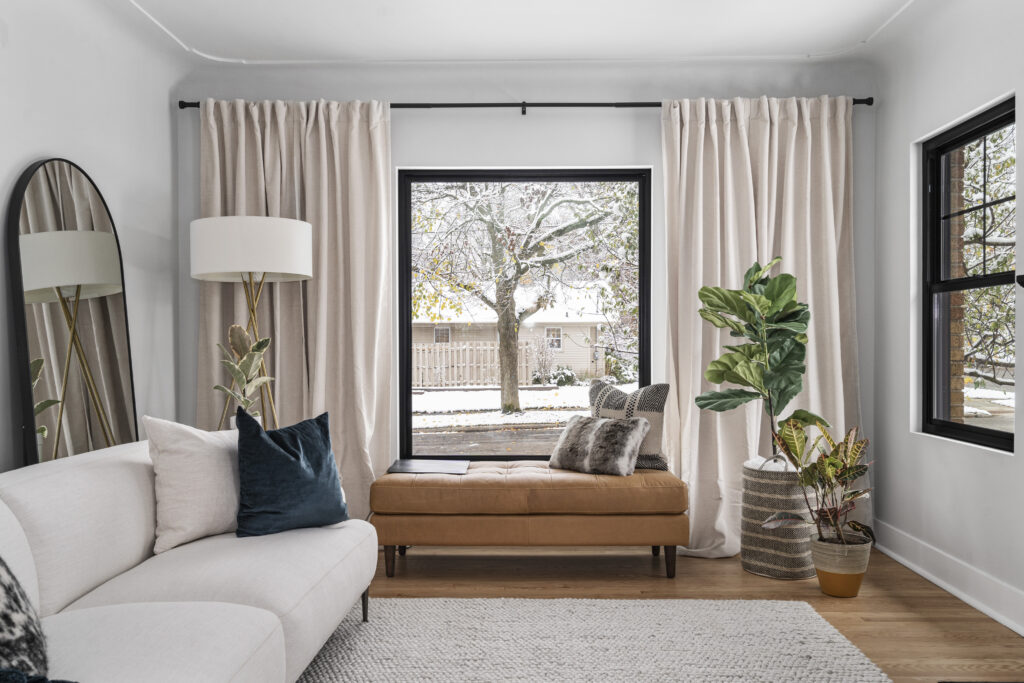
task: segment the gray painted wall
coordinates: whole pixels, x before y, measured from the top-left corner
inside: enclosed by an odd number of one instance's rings
[[[872,50],[879,75],[877,178],[876,318],[874,322],[875,368],[874,434],[877,490],[875,502],[880,544],[911,567],[1024,634],[1024,537],[1019,528],[1021,487],[1024,482],[1024,456],[982,448],[921,433],[920,393],[921,245],[919,173],[921,141],[1017,91],[1024,91],[1024,3],[990,0],[969,3],[946,1],[914,4],[882,33]],[[1018,315],[1018,340],[1024,327]]]
[[[108,202],[122,245],[139,414],[174,416],[175,380],[174,296],[177,268],[174,216],[177,208],[172,159],[171,113],[168,92],[188,68],[184,53],[165,47],[162,35],[144,21],[134,22],[97,1],[59,2],[55,0],[0,3],[0,77],[4,103],[0,110],[0,190],[5,213],[15,181],[32,161],[59,155],[77,162],[90,174]],[[0,298],[4,309],[0,324],[0,435],[0,472],[21,465],[23,455],[13,447],[12,428],[13,398],[8,277],[0,277]],[[2,270],[7,271],[5,252]]]

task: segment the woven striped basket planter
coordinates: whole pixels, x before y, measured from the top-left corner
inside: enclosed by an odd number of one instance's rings
[[[741,563],[744,570],[758,575],[779,579],[803,579],[815,576],[810,545],[810,531],[807,527],[764,529],[761,525],[766,518],[779,511],[796,512],[807,515],[805,501],[795,472],[769,471],[743,466],[742,520],[741,525]]]

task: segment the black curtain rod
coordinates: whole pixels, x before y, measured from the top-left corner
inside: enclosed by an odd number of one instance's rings
[[[662,107],[662,102],[639,101],[625,102],[524,102],[459,103],[390,103],[390,109],[421,109],[444,108],[450,109],[463,108],[520,108],[521,114],[525,115],[528,108],[658,108]],[[199,108],[200,102],[179,100],[178,105],[179,109]],[[853,98],[853,104],[871,106],[875,103],[873,96],[864,98]]]

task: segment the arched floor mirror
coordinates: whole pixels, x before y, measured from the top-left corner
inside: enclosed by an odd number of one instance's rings
[[[49,159],[32,164],[20,177],[10,203],[7,224],[8,255],[14,331],[12,375],[18,383],[22,448],[26,465],[138,440],[138,435],[121,251],[112,217],[99,190],[85,171],[69,160]]]

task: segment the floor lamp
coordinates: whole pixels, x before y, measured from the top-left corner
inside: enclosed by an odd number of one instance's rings
[[[68,346],[64,360],[58,410],[57,427],[52,458],[56,459],[63,430],[63,420],[72,352],[77,356],[89,398],[94,407],[107,447],[116,444],[113,432],[78,332],[79,310],[81,301],[116,294],[122,291],[120,260],[116,239],[112,233],[90,231],[63,230],[20,235],[19,241],[25,304],[59,303],[69,334]]]
[[[259,338],[258,306],[266,283],[306,280],[312,278],[313,262],[312,227],[308,222],[288,218],[248,216],[226,216],[193,220],[190,229],[191,276],[197,280],[242,284],[248,310],[248,329],[255,339]],[[263,416],[269,404],[274,427],[280,427],[272,390],[265,384],[259,388]],[[217,429],[223,428],[231,399],[227,396]],[[260,376],[267,376],[265,361],[260,368]]]

